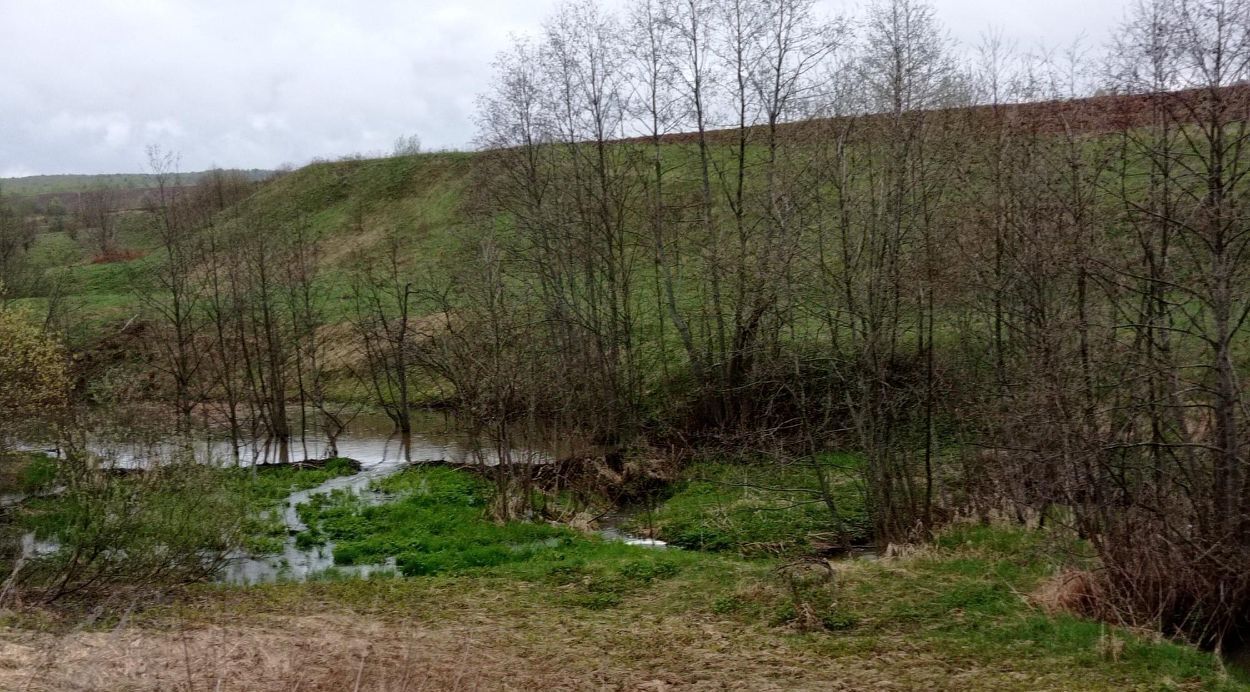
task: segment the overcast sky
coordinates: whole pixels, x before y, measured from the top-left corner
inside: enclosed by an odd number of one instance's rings
[[[133,172],[144,169],[144,145],[156,144],[181,153],[183,171],[211,167],[268,168],[357,152],[386,151],[401,134],[418,133],[427,147],[467,148],[474,135],[473,102],[489,81],[491,59],[516,33],[535,33],[557,0],[0,0],[0,177],[57,173]],[[1087,43],[1099,47],[1122,17],[1125,0],[932,0],[954,38],[972,44],[992,25],[1025,47],[1068,44],[1083,33]],[[853,12],[858,5],[848,0],[821,0],[831,12]]]

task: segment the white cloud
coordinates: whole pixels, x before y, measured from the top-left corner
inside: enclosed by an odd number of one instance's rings
[[[388,150],[398,135],[417,132],[427,147],[465,147],[473,140],[473,98],[488,85],[491,61],[513,33],[536,33],[556,0],[0,0],[0,170],[49,173],[126,171],[141,168],[145,144],[153,143],[181,152],[185,170],[212,166],[264,167],[362,151]],[[1049,0],[1045,4],[1012,0],[935,0],[940,16],[960,41],[973,42],[988,25],[997,25],[1027,48],[1040,40],[1063,44],[1084,30],[1096,45],[1121,13],[1121,0]],[[832,11],[853,7],[843,0],[824,0]]]
[[[109,113],[87,113],[63,111],[55,115],[47,124],[47,129],[50,134],[68,139],[84,140],[89,145],[103,149],[121,149],[129,144],[132,129],[129,117],[124,113],[117,112]]]

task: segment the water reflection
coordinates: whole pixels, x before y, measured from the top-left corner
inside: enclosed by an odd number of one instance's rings
[[[102,460],[105,466],[124,469],[141,469],[167,460],[192,456],[197,462],[222,466],[284,463],[326,459],[334,450],[337,456],[356,460],[366,468],[390,463],[439,461],[456,464],[498,464],[501,452],[493,445],[473,438],[454,417],[427,411],[413,417],[413,434],[406,436],[396,433],[391,420],[379,414],[364,414],[354,417],[332,446],[325,436],[311,429],[288,440],[277,441],[259,436],[233,443],[221,428],[206,424],[191,440],[177,440],[166,430],[130,412],[124,414],[107,411],[89,413],[74,444]],[[575,441],[541,431],[517,432],[518,448],[504,451],[513,463],[544,463],[579,449]],[[36,431],[28,435],[22,448],[60,454],[58,442],[49,431]]]
[[[287,536],[280,551],[270,555],[235,554],[228,560],[218,580],[241,585],[287,580],[302,581],[332,570],[342,576],[366,577],[373,574],[395,572],[394,561],[378,565],[334,566],[332,543],[304,549],[297,544],[296,536],[307,528],[298,516],[297,507],[317,495],[338,491],[356,494],[363,502],[375,504],[392,499],[372,488],[375,481],[398,472],[413,463],[435,463],[496,465],[502,456],[499,447],[483,443],[464,431],[454,417],[428,412],[414,417],[414,433],[407,436],[396,434],[392,422],[383,415],[359,415],[354,418],[332,446],[324,436],[310,430],[282,444],[260,438],[234,444],[221,428],[205,425],[198,439],[182,442],[169,435],[159,416],[146,417],[133,411],[93,411],[85,420],[75,445],[98,457],[107,468],[140,469],[191,454],[197,462],[224,466],[270,464],[286,461],[323,460],[335,448],[338,456],[359,461],[362,470],[354,475],[333,478],[314,488],[291,493],[279,507]],[[591,450],[575,438],[540,430],[509,432],[514,446],[501,452],[513,463],[544,463]],[[645,547],[664,547],[664,542],[629,535],[609,525],[602,533],[603,537]],[[32,434],[23,447],[59,453],[50,434]],[[56,551],[54,540],[26,546],[34,555]]]

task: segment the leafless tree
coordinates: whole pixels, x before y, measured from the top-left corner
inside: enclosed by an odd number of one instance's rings
[[[154,269],[144,271],[137,284],[143,305],[152,315],[160,331],[153,344],[157,352],[156,362],[169,379],[172,387],[172,403],[176,416],[178,432],[185,437],[190,432],[193,413],[200,401],[200,370],[204,360],[204,352],[197,343],[205,326],[202,308],[204,294],[202,276],[197,262],[201,259],[199,229],[193,211],[183,199],[178,169],[178,155],[156,147],[148,147],[148,163],[156,184],[147,211],[161,256]]]
[[[78,214],[98,255],[105,258],[116,250],[117,218],[117,204],[115,191],[105,186],[101,185],[80,194],[78,198],[79,207]]]

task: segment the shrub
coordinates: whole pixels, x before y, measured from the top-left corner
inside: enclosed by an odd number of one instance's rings
[[[0,383],[0,426],[62,408],[66,403],[69,385],[65,354],[59,343],[36,328],[24,313],[13,310],[0,309]],[[0,295],[4,294],[4,285],[0,281]],[[6,432],[0,427],[0,433]]]
[[[117,475],[101,469],[79,455],[70,455],[63,467],[62,479],[66,489],[62,495],[32,504],[23,520],[42,538],[56,541],[60,547],[55,553],[34,560],[24,575],[25,586],[43,589],[49,601],[87,592],[105,592],[116,587],[153,588],[205,580],[214,576],[231,554],[246,545],[249,508],[223,481],[219,470],[192,463],[174,463],[156,466],[142,474]]]
[[[58,465],[55,459],[43,454],[32,454],[28,456],[29,461],[21,471],[19,486],[23,492],[31,493],[48,489],[53,485],[58,475]]]

